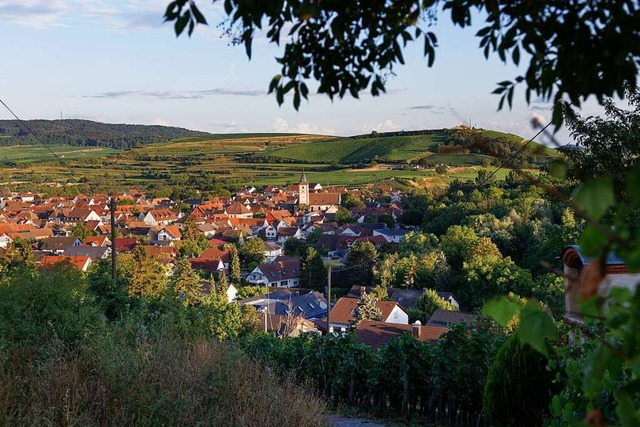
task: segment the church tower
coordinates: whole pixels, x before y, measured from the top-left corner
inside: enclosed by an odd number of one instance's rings
[[[308,206],[309,204],[309,185],[307,181],[306,176],[303,171],[299,184],[299,192],[298,205],[304,205]]]

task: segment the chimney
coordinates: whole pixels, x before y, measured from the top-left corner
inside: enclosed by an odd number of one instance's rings
[[[421,327],[422,326],[420,320],[415,320],[417,321],[413,324],[412,325],[412,336],[417,339],[419,339],[420,335]]]
[[[360,296],[364,295],[366,292],[366,287],[364,286],[360,286]]]

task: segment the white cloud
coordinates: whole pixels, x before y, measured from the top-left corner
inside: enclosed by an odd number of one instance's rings
[[[379,123],[374,126],[370,126],[366,125],[361,127],[361,131],[365,133],[370,133],[371,131],[382,132],[391,132],[403,130],[403,126],[395,122],[390,119],[386,119]]]
[[[161,117],[157,117],[153,119],[152,124],[156,125],[167,126],[168,126],[168,124],[166,120]]]
[[[9,21],[38,28],[44,28],[61,24],[60,19],[66,12],[70,11],[72,7],[69,3],[62,0],[0,0],[0,19]]]
[[[273,124],[273,128],[275,132],[280,133],[293,133],[312,134],[331,135],[335,135],[336,131],[333,129],[320,127],[304,122],[300,122],[291,126],[285,119],[279,117],[274,120]]]
[[[82,22],[113,29],[123,30],[130,29],[144,29],[161,28],[163,21],[163,16],[167,3],[155,0],[92,0],[0,0],[0,18],[5,20],[40,29],[55,26],[70,26],[75,23]]]

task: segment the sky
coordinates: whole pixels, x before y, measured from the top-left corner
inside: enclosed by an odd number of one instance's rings
[[[261,38],[255,41],[252,60],[248,61],[243,47],[230,45],[216,24],[223,19],[220,2],[213,4],[208,0],[199,0],[197,4],[209,21],[209,26],[198,26],[191,37],[175,37],[171,23],[163,24],[162,16],[169,0],[0,0],[0,52],[0,97],[23,119],[77,118],[116,123],[160,124],[218,133],[256,132],[293,132],[344,135],[389,131],[451,127],[464,123],[479,127],[509,132],[528,138],[536,134],[530,123],[533,115],[544,121],[550,117],[549,105],[541,103],[526,104],[522,91],[516,92],[513,109],[497,110],[499,98],[491,93],[497,82],[514,78],[520,70],[504,64],[496,57],[486,61],[472,30],[455,28],[443,16],[434,28],[439,40],[434,67],[429,68],[421,52],[422,43],[408,46],[404,55],[407,65],[397,67],[387,85],[388,93],[378,97],[365,94],[359,99],[345,98],[331,102],[326,96],[314,94],[296,112],[289,97],[281,107],[267,91],[270,81],[280,70],[274,58],[282,51]],[[593,103],[586,103],[582,115],[601,114],[601,109]],[[559,135],[561,142],[569,142],[569,134],[563,130]],[[0,119],[12,118],[6,110],[1,110]]]

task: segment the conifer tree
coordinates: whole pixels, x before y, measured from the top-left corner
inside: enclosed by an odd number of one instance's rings
[[[319,289],[321,286],[326,276],[326,270],[321,255],[312,247],[308,247],[303,258],[301,260],[300,286],[305,288]]]
[[[353,320],[350,323],[350,328],[355,329],[361,321],[366,320],[382,321],[382,313],[380,309],[376,305],[376,299],[369,294],[363,293],[358,301]]]
[[[172,277],[172,284],[176,295],[188,304],[195,304],[200,302],[202,297],[202,290],[201,279],[196,271],[192,267],[189,261],[185,258],[180,258],[177,262]]]
[[[130,295],[153,297],[158,297],[166,291],[168,282],[165,267],[157,262],[147,251],[143,246],[138,245],[131,254],[124,254],[119,256],[119,263],[122,267],[123,271],[123,275],[127,278],[127,289]]]
[[[226,293],[228,289],[228,282],[226,274],[224,271],[220,271],[218,275],[217,284],[217,293],[226,297]]]
[[[229,245],[230,252],[229,255],[229,268],[230,282],[235,285],[239,285],[241,280],[241,275],[240,260],[237,248],[234,244]]]

